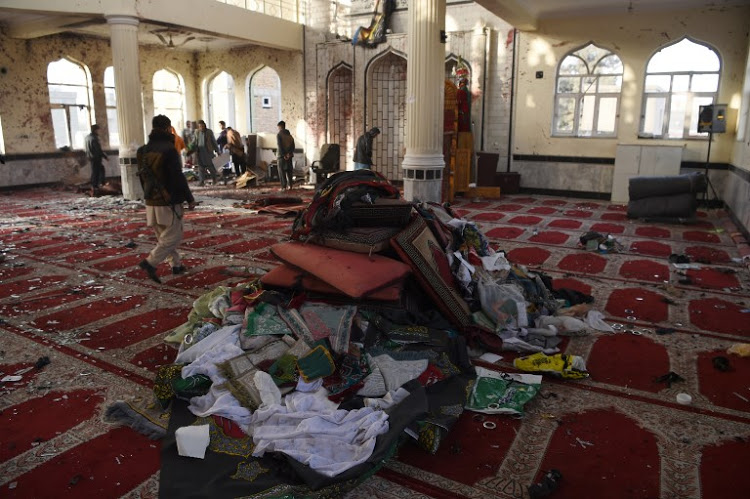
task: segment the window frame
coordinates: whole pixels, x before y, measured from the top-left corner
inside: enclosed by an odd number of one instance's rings
[[[638,133],[639,138],[666,140],[708,140],[709,132],[697,133],[697,122],[700,105],[714,104],[718,102],[718,96],[721,85],[721,76],[723,65],[719,52],[713,47],[706,43],[695,40],[688,36],[657,49],[646,62],[643,80],[642,102]],[[653,59],[663,51],[671,48],[687,40],[691,43],[705,48],[710,51],[716,56],[719,68],[715,71],[697,69],[693,70],[656,71],[649,72],[648,67]],[[650,104],[661,99],[665,100],[661,114],[661,128],[660,133],[645,132],[645,128]],[[682,132],[680,136],[670,135],[673,103],[679,97],[685,100]],[[716,75],[716,91],[692,91],[694,78],[707,75]],[[669,77],[669,89],[665,91],[658,91],[650,92],[646,89],[649,76]],[[686,90],[674,90],[675,79],[687,77]],[[655,114],[654,119],[659,117]]]
[[[114,66],[109,66],[105,68],[102,80],[103,84],[103,88],[105,95],[105,104],[107,120],[107,125],[109,145],[111,148],[120,146],[118,114],[116,102],[116,85],[114,75]],[[114,100],[114,105],[110,105],[107,99],[107,91],[111,89]],[[111,69],[112,73],[112,86],[107,85],[107,72]]]
[[[206,85],[206,99],[208,122],[208,127],[214,126],[218,126],[219,121],[224,121],[228,127],[236,128],[235,119],[236,113],[235,92],[236,84],[234,76],[226,70],[221,70],[208,79]],[[226,88],[216,89],[213,88],[217,81],[224,74],[227,85]],[[217,109],[217,107],[221,107],[217,101],[219,96],[225,96],[227,109]]]
[[[89,134],[94,114],[92,83],[91,75],[88,67],[84,64],[67,57],[62,57],[55,61],[51,61],[47,66],[47,86],[49,97],[50,114],[51,114],[56,147],[61,149],[66,147],[73,150],[80,149],[85,149],[85,136]],[[61,62],[62,60],[79,67],[84,76],[85,85],[77,83],[54,82],[50,83],[49,73],[50,69],[50,65]],[[68,87],[85,90],[86,103],[75,103],[53,102],[50,90],[50,86]],[[58,141],[58,130],[55,130],[54,110],[63,110],[65,123],[64,130],[59,130],[66,132],[67,143],[63,144]],[[72,120],[72,113],[78,111],[86,110],[82,114],[87,120],[86,126],[77,130],[82,134],[80,144],[75,137],[79,137],[71,127],[73,122],[78,120]],[[79,115],[82,113],[75,113]]]
[[[185,114],[186,100],[184,80],[180,73],[166,67],[162,67],[154,72],[151,79],[152,87],[152,93],[154,116],[160,114],[164,114],[169,117],[176,130],[181,130],[185,124]],[[162,88],[158,88],[153,84],[157,74],[162,71],[169,73],[177,82],[177,90]],[[162,105],[157,105],[157,93],[166,94],[171,94],[179,96],[180,108],[167,107]]]
[[[624,75],[624,65],[619,55],[613,51],[592,42],[589,42],[567,53],[561,58],[556,71],[551,129],[551,137],[578,138],[603,138],[607,139],[616,138],[618,134],[621,98]],[[601,102],[607,99],[615,99],[612,131],[602,132],[598,130],[598,125],[601,120]],[[573,124],[570,131],[562,130],[558,125],[562,116],[560,102],[564,99],[570,99],[574,100],[573,113]],[[580,128],[582,114],[586,108],[584,102],[587,97],[594,97],[591,132],[583,134]],[[600,73],[596,71],[602,61],[610,57],[616,57],[623,69],[618,73]],[[579,59],[586,69],[586,73],[572,74],[562,73],[564,63],[570,56]],[[619,92],[599,92],[601,78],[614,77],[619,78]],[[560,80],[564,78],[575,78],[579,80],[578,90],[574,92],[560,92]],[[604,53],[590,64],[578,54],[590,47],[594,47]],[[593,92],[583,90],[583,83],[588,79],[593,79],[597,89]]]

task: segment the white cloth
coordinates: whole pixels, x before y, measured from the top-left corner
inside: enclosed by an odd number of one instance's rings
[[[400,388],[394,392],[388,392],[383,398],[364,398],[364,406],[383,410],[398,404],[408,396],[411,394],[403,388]]]
[[[266,405],[265,401],[252,416],[252,434],[255,445],[254,456],[263,456],[265,452],[275,451],[284,453],[326,476],[335,476],[365,461],[371,456],[375,446],[377,436],[388,431],[388,417],[384,412],[367,407],[353,411],[337,410],[338,406],[326,398],[327,391],[323,389],[313,393],[294,392],[286,396],[283,404]]]
[[[493,253],[487,256],[481,256],[480,258],[482,262],[483,268],[488,271],[509,271],[511,267],[508,261],[505,257],[504,253],[498,253]]]
[[[200,374],[208,376],[213,383],[208,393],[202,396],[191,398],[188,408],[195,416],[203,417],[215,414],[236,422],[245,432],[252,416],[250,409],[242,406],[229,390],[218,388],[227,381],[216,365],[220,363],[243,354],[243,349],[232,343],[226,343],[207,351],[190,364],[182,368],[182,377],[186,378],[193,375]],[[216,331],[210,338],[218,334]]]
[[[566,333],[577,333],[586,330],[586,323],[576,318],[568,316],[540,316],[535,323],[538,328],[544,328],[551,325],[557,328],[559,334],[563,335]]]
[[[605,322],[604,318],[604,314],[599,311],[595,310],[589,310],[584,320],[586,324],[592,328],[603,332],[614,333],[615,331],[610,325]]]
[[[386,387],[388,391],[395,391],[404,384],[419,377],[428,367],[428,359],[422,359],[403,361],[397,361],[385,353],[376,357],[368,356],[370,365],[374,365],[378,367],[384,378]]]
[[[174,362],[176,364],[189,364],[193,362],[200,356],[206,352],[225,343],[229,343],[239,348],[239,337],[238,333],[242,325],[231,325],[222,328],[216,331],[205,338],[186,349],[181,345],[180,350]]]

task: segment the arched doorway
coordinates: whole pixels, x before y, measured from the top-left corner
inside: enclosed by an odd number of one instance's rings
[[[218,131],[219,129],[219,121],[225,121],[228,126],[236,127],[235,120],[234,87],[234,78],[226,72],[223,71],[218,74],[209,82],[208,89],[208,127]]]
[[[340,163],[342,169],[349,169],[345,166],[351,163],[350,151],[353,151],[353,144],[356,137],[352,138],[352,94],[353,74],[351,68],[345,64],[341,64],[332,70],[329,75],[327,88],[328,92],[328,142],[340,145]]]
[[[379,172],[390,180],[403,181],[403,172],[401,166],[405,152],[404,148],[405,126],[406,121],[407,63],[405,58],[389,51],[372,62],[368,71],[370,86],[368,93],[368,112],[366,118],[366,130],[375,125],[381,129],[381,134],[374,140],[373,151],[374,170]]]
[[[249,129],[251,133],[277,133],[277,123],[282,119],[281,112],[281,92],[280,79],[277,72],[270,67],[264,66],[251,75],[249,84],[250,120]]]

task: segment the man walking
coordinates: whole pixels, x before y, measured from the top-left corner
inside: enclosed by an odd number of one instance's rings
[[[353,160],[354,160],[354,170],[365,169],[370,169],[373,164],[372,156],[373,152],[372,145],[375,137],[380,134],[380,128],[374,127],[367,132],[359,137],[357,141]]]
[[[198,120],[198,129],[195,135],[195,147],[197,155],[198,167],[198,174],[201,186],[205,185],[205,177],[207,172],[211,174],[212,179],[214,186],[217,182],[217,172],[213,162],[214,153],[220,155],[221,153],[213,131],[208,129],[204,120]]]
[[[103,165],[103,161],[109,158],[103,151],[101,147],[98,135],[100,128],[98,124],[91,125],[91,133],[85,137],[85,148],[87,157],[91,164],[91,175],[90,179],[91,185],[91,195],[93,196],[97,194],[100,187],[105,181],[105,170]]]
[[[173,274],[180,274],[186,271],[177,248],[183,238],[183,203],[188,202],[188,209],[193,209],[196,203],[181,169],[180,157],[174,145],[174,137],[170,130],[172,121],[162,114],[153,118],[148,143],[137,150],[138,173],[144,192],[147,225],[153,227],[157,238],[157,244],[145,259],[139,263],[139,267],[144,270],[153,281],[161,283],[157,273],[157,266],[166,259],[171,265]]]

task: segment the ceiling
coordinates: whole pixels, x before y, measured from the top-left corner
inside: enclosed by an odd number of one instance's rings
[[[546,20],[605,14],[646,14],[650,12],[701,7],[720,8],[735,5],[750,5],[750,0],[476,0],[477,3],[515,27],[524,30],[533,30],[537,29],[539,22]]]
[[[536,30],[540,21],[589,15],[626,13],[643,14],[659,10],[681,9],[691,7],[703,7],[720,8],[732,5],[750,5],[750,0],[476,0],[478,4],[518,28],[524,30]],[[66,14],[47,14],[36,11],[4,8],[0,6],[0,24],[12,38],[30,39],[60,33],[86,35],[110,39],[110,30],[103,16],[85,16],[74,13]],[[252,44],[251,40],[229,37],[220,33],[213,33],[142,19],[138,29],[138,38],[141,45],[165,46],[174,50],[193,51],[209,51],[223,50]]]
[[[0,8],[0,24],[12,38],[28,39],[63,33],[91,36],[110,39],[110,28],[103,16],[59,15],[51,15]],[[190,51],[224,50],[251,44],[250,41],[164,23],[142,20],[138,27],[138,44],[164,47],[175,50]]]

